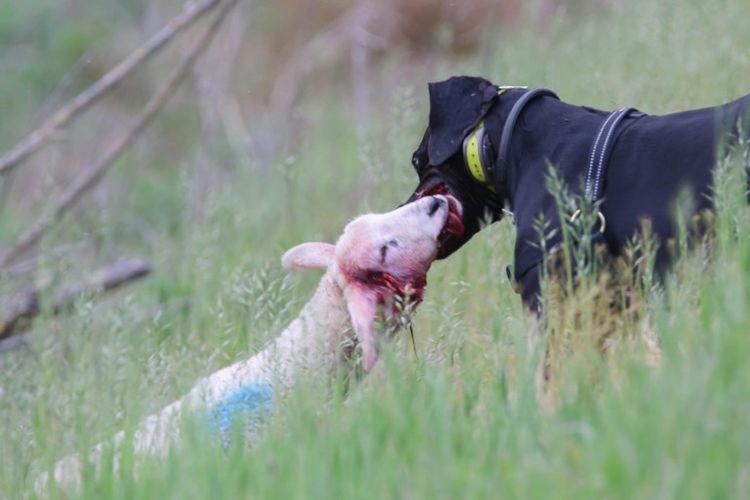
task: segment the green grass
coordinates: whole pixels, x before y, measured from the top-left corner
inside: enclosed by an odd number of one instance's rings
[[[530,325],[504,275],[512,256],[513,232],[507,221],[485,229],[449,260],[433,264],[426,297],[414,320],[419,359],[415,358],[404,334],[385,351],[381,373],[354,388],[347,399],[312,383],[304,384],[277,407],[277,413],[255,445],[219,449],[194,428],[182,450],[140,466],[138,478],[87,477],[80,498],[629,498],[747,498],[750,494],[750,337],[750,218],[731,172],[721,187],[716,242],[709,253],[700,248],[681,260],[664,290],[647,291],[640,320],[618,326],[616,342],[605,358],[591,351],[596,329],[579,296],[557,313],[553,405],[541,405],[537,374],[544,347],[527,342]],[[73,314],[39,321],[31,337],[32,348],[0,356],[0,498],[30,497],[35,476],[64,454],[84,450],[183,394],[201,376],[253,353],[292,319],[317,283],[317,275],[286,275],[277,261],[283,250],[302,241],[335,238],[350,217],[366,210],[387,211],[407,197],[416,182],[409,165],[411,151],[419,141],[427,112],[424,82],[460,73],[483,74],[496,82],[551,87],[565,100],[609,109],[628,104],[655,113],[713,104],[747,93],[750,38],[745,0],[692,1],[621,2],[608,13],[575,20],[560,17],[543,36],[529,29],[490,38],[476,58],[441,60],[433,72],[406,81],[393,73],[393,92],[375,112],[367,139],[356,139],[340,89],[320,90],[303,104],[313,123],[293,157],[274,166],[239,158],[214,165],[231,180],[200,194],[194,189],[199,160],[184,153],[174,165],[166,165],[163,152],[141,148],[120,162],[110,181],[127,189],[100,212],[93,201],[83,206],[84,220],[72,219],[45,240],[45,247],[86,238],[95,242],[94,260],[116,254],[123,246],[151,257],[157,272],[146,281],[101,301],[82,300]],[[655,334],[661,348],[659,366],[650,366],[644,331]],[[41,268],[56,276],[78,268],[70,256]],[[82,37],[72,35],[61,53],[71,62],[81,50]],[[193,111],[173,111],[177,128]],[[21,29],[2,21],[0,31]],[[0,138],[7,145],[22,132]],[[64,30],[49,37],[68,37]]]

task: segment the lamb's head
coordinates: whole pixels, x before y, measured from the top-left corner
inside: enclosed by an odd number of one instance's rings
[[[426,274],[439,249],[441,233],[452,230],[452,221],[458,219],[449,217],[451,212],[460,211],[460,205],[450,196],[438,195],[419,199],[388,213],[363,215],[350,222],[335,245],[316,242],[301,244],[287,251],[282,258],[282,264],[288,268],[321,268],[332,274],[343,294],[354,330],[362,349],[362,366],[369,371],[377,361],[375,322],[380,310],[386,323],[392,323],[400,313],[398,305],[408,301],[414,304],[421,302],[426,284]]]

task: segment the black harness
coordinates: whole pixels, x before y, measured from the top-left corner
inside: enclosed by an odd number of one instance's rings
[[[511,140],[516,123],[527,104],[537,97],[548,96],[558,99],[560,98],[550,89],[539,88],[528,91],[515,102],[503,126],[498,153],[494,161],[491,160],[492,146],[489,137],[485,130],[483,120],[463,141],[464,161],[466,168],[472,178],[498,192],[502,193],[506,192],[510,168],[510,160]],[[619,132],[618,127],[624,119],[631,116],[638,118],[645,115],[631,107],[625,107],[611,113],[603,121],[592,143],[585,182],[585,199],[592,204],[602,198],[603,186],[602,180],[606,175],[608,161]],[[499,96],[510,87],[500,87],[498,91]]]
[[[491,158],[492,145],[482,122],[465,138],[463,146],[465,166],[472,177],[497,192],[506,193],[511,167],[510,162],[511,140],[516,123],[527,104],[537,97],[548,96],[560,99],[555,93],[547,89],[539,88],[530,90],[520,97],[513,106],[503,126],[497,157],[493,163]],[[584,200],[592,206],[602,198],[608,162],[618,135],[622,130],[617,129],[624,119],[630,117],[639,118],[645,115],[631,107],[625,107],[611,113],[604,119],[592,142],[585,182]],[[593,236],[591,241],[602,242],[606,223],[604,215],[597,209],[600,225]],[[511,283],[515,285],[511,266],[507,266],[506,271]],[[573,221],[580,211],[573,214]],[[499,94],[504,91],[501,87]]]

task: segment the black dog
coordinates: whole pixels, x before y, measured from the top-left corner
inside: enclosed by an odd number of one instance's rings
[[[618,256],[628,240],[640,230],[642,218],[650,219],[654,233],[662,243],[676,234],[671,209],[678,193],[686,188],[692,193],[696,211],[711,208],[711,187],[718,151],[724,138],[735,136],[750,123],[750,95],[719,107],[699,109],[660,116],[647,115],[630,108],[609,112],[563,103],[549,90],[499,87],[482,78],[461,76],[429,85],[430,107],[428,127],[412,161],[419,178],[419,184],[410,200],[426,195],[444,192],[450,193],[463,204],[463,235],[448,235],[437,258],[445,258],[467,242],[480,228],[480,221],[488,215],[493,222],[501,218],[505,208],[513,213],[516,226],[516,241],[512,279],[518,284],[525,306],[539,311],[539,282],[542,253],[538,246],[539,236],[535,221],[540,214],[550,223],[560,225],[556,205],[545,184],[549,166],[554,166],[569,189],[592,203],[598,200],[605,228],[599,236],[609,255]],[[656,269],[662,269],[669,263],[669,253],[662,244],[656,255]],[[546,247],[559,243],[558,230]]]

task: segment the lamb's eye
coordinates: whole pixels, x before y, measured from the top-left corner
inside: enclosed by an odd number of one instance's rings
[[[385,263],[388,247],[392,247],[395,248],[399,246],[399,242],[395,239],[391,239],[384,244],[380,247],[381,263]]]
[[[386,260],[386,258],[388,247],[387,245],[382,245],[380,248],[381,263],[384,264]]]

